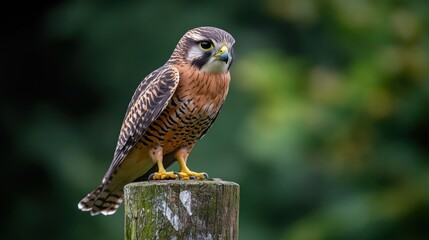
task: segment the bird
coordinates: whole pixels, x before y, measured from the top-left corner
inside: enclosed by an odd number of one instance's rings
[[[194,172],[189,169],[187,163],[188,157],[195,145],[206,133],[215,120],[226,99],[230,82],[230,68],[234,60],[233,48],[236,41],[231,34],[220,28],[205,26],[195,28],[186,32],[180,39],[166,63],[146,76],[137,87],[128,106],[120,131],[112,162],[104,176],[101,183],[96,189],[85,196],[78,204],[78,208],[83,211],[89,211],[91,215],[109,215],[114,214],[123,200],[123,189],[126,184],[137,181],[173,179],[187,180],[192,179],[207,179],[208,175],[204,172]],[[181,171],[177,172],[165,170],[177,160]]]

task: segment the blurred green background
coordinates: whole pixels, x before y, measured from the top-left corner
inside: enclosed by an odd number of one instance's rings
[[[22,2],[2,9],[1,108],[2,175],[2,239],[123,239],[123,207],[114,215],[93,217],[76,209],[78,201],[99,184],[111,161],[121,123],[128,103],[139,81],[167,60],[179,39],[190,28],[207,25],[225,29],[236,38],[235,61],[231,71],[232,79],[229,95],[220,116],[205,138],[198,143],[189,160],[191,169],[241,184],[240,240],[274,239],[300,240],[335,239],[429,239],[429,0],[362,1],[354,0],[282,0],[252,1],[245,0],[191,1],[72,1]]]

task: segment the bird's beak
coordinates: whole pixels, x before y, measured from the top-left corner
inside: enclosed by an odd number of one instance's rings
[[[218,53],[215,54],[215,57],[219,60],[224,62],[227,63],[229,58],[229,51],[227,47],[226,46],[222,46]]]

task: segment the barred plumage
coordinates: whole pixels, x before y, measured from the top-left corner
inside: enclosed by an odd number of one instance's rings
[[[217,116],[223,104],[227,94],[230,79],[229,70],[233,60],[232,49],[235,41],[230,34],[220,29],[211,27],[200,27],[187,32],[180,40],[167,63],[147,76],[139,85],[130,102],[122,125],[112,163],[105,175],[100,186],[94,191],[88,194],[79,204],[79,208],[84,211],[89,211],[93,216],[99,213],[108,214],[113,214],[122,202],[123,188],[127,183],[145,178],[154,172],[153,179],[176,178],[188,179],[192,177],[204,178],[207,174],[191,172],[186,165],[187,157],[196,143],[207,131]],[[179,176],[164,170],[176,160],[178,161],[181,168]]]

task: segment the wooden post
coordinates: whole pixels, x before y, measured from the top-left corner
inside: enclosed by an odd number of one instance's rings
[[[125,240],[166,239],[172,239],[179,240],[183,239],[214,240],[221,239],[238,240],[239,190],[239,185],[235,183],[223,181],[219,179],[201,180],[168,180],[132,183],[125,186],[124,190],[125,194]]]

